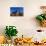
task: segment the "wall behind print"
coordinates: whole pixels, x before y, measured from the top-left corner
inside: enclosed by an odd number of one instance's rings
[[[42,5],[46,5],[46,0],[1,0],[0,3],[0,33],[3,34],[4,34],[4,29],[6,25],[15,25],[17,27],[18,31],[19,31],[18,36],[21,36],[23,34],[25,36],[31,36],[32,33],[36,33],[36,31],[34,30],[41,28],[36,21],[35,17],[36,15],[41,13],[41,11],[39,7]],[[20,6],[24,7],[24,16],[20,17],[11,17],[10,14],[10,7],[14,6],[12,7],[17,6],[15,7]],[[44,29],[44,28],[43,27],[43,29]],[[45,30],[46,30],[46,29],[45,28]]]

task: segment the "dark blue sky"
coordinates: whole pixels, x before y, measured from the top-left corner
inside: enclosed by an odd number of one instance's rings
[[[14,13],[18,12],[19,13],[23,13],[23,7],[10,7],[10,13]]]

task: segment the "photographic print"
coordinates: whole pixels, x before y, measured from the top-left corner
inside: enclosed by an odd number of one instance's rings
[[[10,16],[23,16],[23,7],[10,7]]]

